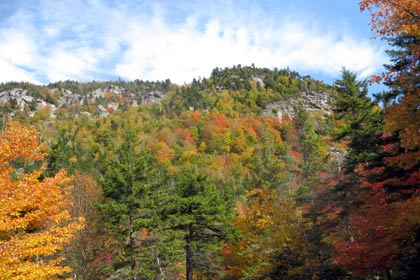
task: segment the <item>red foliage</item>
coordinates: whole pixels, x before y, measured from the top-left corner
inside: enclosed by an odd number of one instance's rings
[[[194,144],[196,140],[195,139],[190,133],[187,129],[179,128],[181,127],[176,127],[174,130],[174,132],[177,138],[179,143],[184,144]]]
[[[352,227],[349,231],[350,241],[341,241],[334,244],[336,250],[335,261],[337,265],[343,266],[352,271],[360,275],[365,275],[375,270],[391,268],[395,260],[401,256],[405,250],[401,248],[400,238],[405,238],[405,232],[403,223],[398,222],[399,217],[402,213],[398,211],[401,207],[390,207],[380,199],[375,202],[371,201],[370,207],[363,207],[364,216],[353,216],[351,219]],[[398,228],[394,227],[399,224]]]
[[[231,158],[229,156],[225,156],[224,159],[224,168],[228,168],[231,163]]]
[[[282,121],[285,122],[291,122],[291,118],[287,115],[286,115],[282,117]]]
[[[418,204],[420,199],[417,195],[420,178],[420,172],[416,170],[406,170],[400,165],[390,160],[401,151],[397,139],[392,140],[390,135],[384,135],[380,138],[384,141],[382,160],[375,163],[366,163],[354,171],[360,176],[360,185],[369,191],[359,192],[358,197],[361,206],[353,210],[350,216],[351,226],[347,231],[349,239],[333,244],[336,249],[335,262],[358,274],[363,275],[379,269],[389,269],[394,265],[395,261],[403,257],[408,258],[415,253],[415,229],[420,225],[420,208]]]
[[[107,253],[105,253],[103,257],[103,262],[109,264],[113,263],[112,262],[112,259],[111,254]]]
[[[214,120],[216,127],[217,130],[224,130],[227,126],[227,122],[225,116],[220,114],[218,114],[215,116],[215,120]]]
[[[291,150],[290,152],[291,156],[299,160],[303,160],[303,155],[302,153],[295,150]]]

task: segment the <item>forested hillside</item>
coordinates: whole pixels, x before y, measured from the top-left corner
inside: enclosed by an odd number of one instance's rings
[[[330,85],[287,69],[269,69],[238,65],[228,68],[215,68],[209,77],[194,79],[190,84],[177,85],[167,81],[119,81],[83,83],[67,81],[42,86],[25,83],[0,84],[1,125],[0,148],[0,279],[150,279],[416,279],[419,274],[420,183],[419,42],[419,12],[417,6],[412,15],[399,6],[384,4],[385,14],[375,12],[376,2],[365,0],[360,7],[372,10],[375,30],[390,40],[395,49],[389,52],[391,63],[383,77],[373,77],[371,81],[383,79],[390,89],[386,92],[368,94],[368,81],[359,79],[351,70],[343,68],[340,78]]]

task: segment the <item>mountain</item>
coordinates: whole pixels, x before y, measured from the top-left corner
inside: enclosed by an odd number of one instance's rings
[[[139,81],[138,80],[128,83],[120,81],[110,82],[98,82],[80,83],[76,81],[67,81],[54,83],[47,86],[42,86],[26,83],[8,83],[0,85],[0,102],[2,105],[2,113],[7,114],[10,119],[20,112],[24,112],[29,117],[33,117],[37,111],[48,108],[52,118],[56,118],[61,108],[62,109],[70,110],[73,116],[83,114],[92,117],[103,117],[116,110],[145,103],[157,103],[167,92],[171,84],[169,80],[160,82]]]
[[[299,279],[307,279],[314,267],[318,271],[335,271],[335,265],[329,261],[330,255],[317,255],[318,246],[325,246],[318,232],[317,214],[333,202],[335,197],[327,193],[327,199],[318,199],[317,195],[330,190],[329,184],[339,175],[346,144],[335,140],[332,134],[338,126],[330,107],[334,100],[334,87],[287,69],[269,69],[238,65],[231,68],[214,69],[209,77],[194,79],[190,84],[177,85],[168,81],[116,81],[90,82],[64,81],[43,86],[26,83],[9,83],[0,85],[1,126],[13,119],[30,125],[40,133],[40,142],[46,144],[47,155],[42,176],[52,176],[64,169],[74,176],[74,190],[71,195],[77,203],[71,211],[85,217],[87,225],[83,232],[65,252],[66,263],[79,273],[86,271],[96,279],[112,279],[130,271],[156,276],[156,262],[169,280],[182,276],[185,261],[184,250],[189,247],[197,255],[196,271],[210,279],[239,279],[244,268],[261,277],[270,271],[279,275],[291,272],[277,265],[277,257],[284,258],[299,271]],[[40,165],[18,161],[11,163],[20,171],[31,170]],[[185,235],[185,221],[195,221],[191,228],[195,233]],[[268,267],[260,266],[260,261],[274,248],[274,254],[269,253]],[[310,246],[298,240],[309,234],[312,239]],[[184,209],[177,208],[190,200],[191,205]],[[221,242],[231,251],[221,252]],[[238,267],[232,270],[221,267]],[[98,201],[104,204],[98,208]],[[199,238],[188,243],[191,238]],[[126,223],[133,220],[132,226]]]
[[[129,107],[136,107],[142,104],[159,104],[166,97],[166,111],[179,113],[183,110],[210,110],[214,108],[221,95],[228,94],[234,99],[234,103],[239,104],[235,110],[243,113],[252,111],[257,114],[275,116],[280,119],[286,116],[293,117],[298,107],[302,107],[309,111],[320,111],[330,115],[331,87],[308,76],[302,76],[298,73],[287,69],[282,70],[261,68],[250,66],[243,67],[239,65],[231,68],[220,69],[216,67],[209,78],[195,79],[188,85],[179,86],[171,83],[170,80],[153,82],[137,80],[131,82],[119,81],[87,82],[67,81],[52,83],[45,86],[41,86],[28,83],[19,83],[13,82],[0,85],[0,101],[3,118],[12,118],[18,115],[31,118],[39,111],[48,109],[51,118],[59,118],[65,110],[73,117],[84,114],[90,118],[104,117],[114,112],[124,110]]]

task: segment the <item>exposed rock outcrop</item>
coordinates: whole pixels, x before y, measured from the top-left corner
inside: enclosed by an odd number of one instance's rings
[[[134,92],[121,86],[112,84],[105,87],[95,89],[83,94],[76,93],[64,88],[51,88],[43,89],[45,95],[49,96],[51,100],[46,97],[32,94],[26,89],[16,88],[0,92],[0,105],[2,110],[6,103],[11,109],[8,114],[8,117],[13,117],[17,111],[24,111],[27,104],[29,108],[28,116],[32,116],[39,110],[46,107],[50,108],[50,113],[52,118],[56,118],[56,109],[64,107],[70,108],[85,105],[95,106],[97,114],[85,111],[81,111],[77,114],[88,116],[89,118],[96,117],[104,117],[122,107],[138,106],[142,103],[146,103],[150,104],[157,103],[162,99],[165,93],[158,90],[152,90],[149,92]]]
[[[330,94],[326,93],[320,93],[312,91],[306,91],[304,92],[300,92],[295,98],[291,98],[277,102],[269,104],[263,111],[263,115],[267,115],[280,118],[281,119],[285,116],[294,117],[296,110],[299,106],[303,106],[306,110],[311,111],[324,111],[327,115],[331,113],[330,105],[331,98]]]

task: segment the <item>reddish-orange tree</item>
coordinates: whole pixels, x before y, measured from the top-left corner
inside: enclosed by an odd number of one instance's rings
[[[371,25],[373,30],[380,36],[399,36],[405,34],[412,35],[416,35],[420,34],[420,5],[418,0],[360,0],[360,7],[361,11],[368,10],[371,12]]]
[[[389,51],[392,64],[386,67],[387,71],[383,75],[386,84],[390,87],[389,98],[395,101],[387,107],[384,119],[386,133],[382,136],[384,153],[380,169],[378,168],[372,170],[369,175],[369,185],[375,194],[381,191],[386,191],[386,202],[401,202],[414,204],[420,191],[420,131],[418,126],[420,121],[420,1],[416,0],[362,0],[360,4],[361,10],[368,9],[371,13],[371,24],[374,31],[390,42],[394,49]],[[377,178],[372,181],[372,177]]]
[[[420,61],[420,1],[416,0],[361,0],[360,7],[362,11],[368,9],[371,13],[371,25],[374,32],[390,42],[396,49],[389,51],[391,57],[392,65],[387,66],[387,70],[383,75],[385,83],[391,87],[391,97],[395,97],[396,101],[389,109],[385,117],[385,122],[386,128],[389,132],[398,133],[401,140],[401,146],[405,149],[405,153],[400,155],[396,156],[394,162],[404,168],[408,165],[412,165],[417,163],[420,156],[420,134],[418,130],[418,124],[420,121],[420,85],[419,79],[420,71],[419,65]]]
[[[60,171],[53,177],[40,179],[46,165],[41,163],[46,155],[43,151],[45,147],[39,144],[39,134],[36,130],[24,127],[17,123],[11,123],[0,136],[0,279],[53,279],[58,275],[62,275],[71,269],[60,265],[64,258],[54,256],[56,252],[62,249],[64,244],[70,241],[74,234],[82,225],[81,219],[77,220],[71,217],[68,210],[71,204],[69,197],[70,184],[71,178],[67,176],[64,170]]]
[[[391,57],[392,64],[386,67],[387,71],[383,76],[385,83],[390,87],[390,91],[382,96],[385,103],[385,132],[381,138],[374,140],[381,148],[375,159],[364,163],[362,167],[357,170],[360,179],[360,184],[365,188],[366,192],[361,201],[362,206],[350,216],[351,226],[347,231],[349,239],[335,244],[337,250],[336,263],[346,267],[359,274],[364,274],[381,269],[387,270],[393,267],[398,259],[408,267],[405,268],[410,274],[410,266],[419,259],[419,255],[420,199],[420,132],[418,126],[420,122],[420,15],[420,2],[416,0],[364,0],[360,2],[361,10],[369,9],[372,16],[371,24],[374,31],[389,41],[394,49],[388,52]]]
[[[378,167],[366,166],[357,171],[362,178],[362,186],[366,188],[369,194],[363,196],[362,204],[351,216],[351,226],[347,228],[346,234],[349,236],[348,240],[338,241],[334,245],[338,252],[335,257],[335,263],[359,274],[364,275],[381,269],[386,271],[393,267],[398,259],[407,264],[417,255],[418,243],[416,236],[420,222],[420,197],[412,195],[411,186],[404,181],[404,177],[398,178],[397,174],[405,174],[401,171],[382,166]]]

